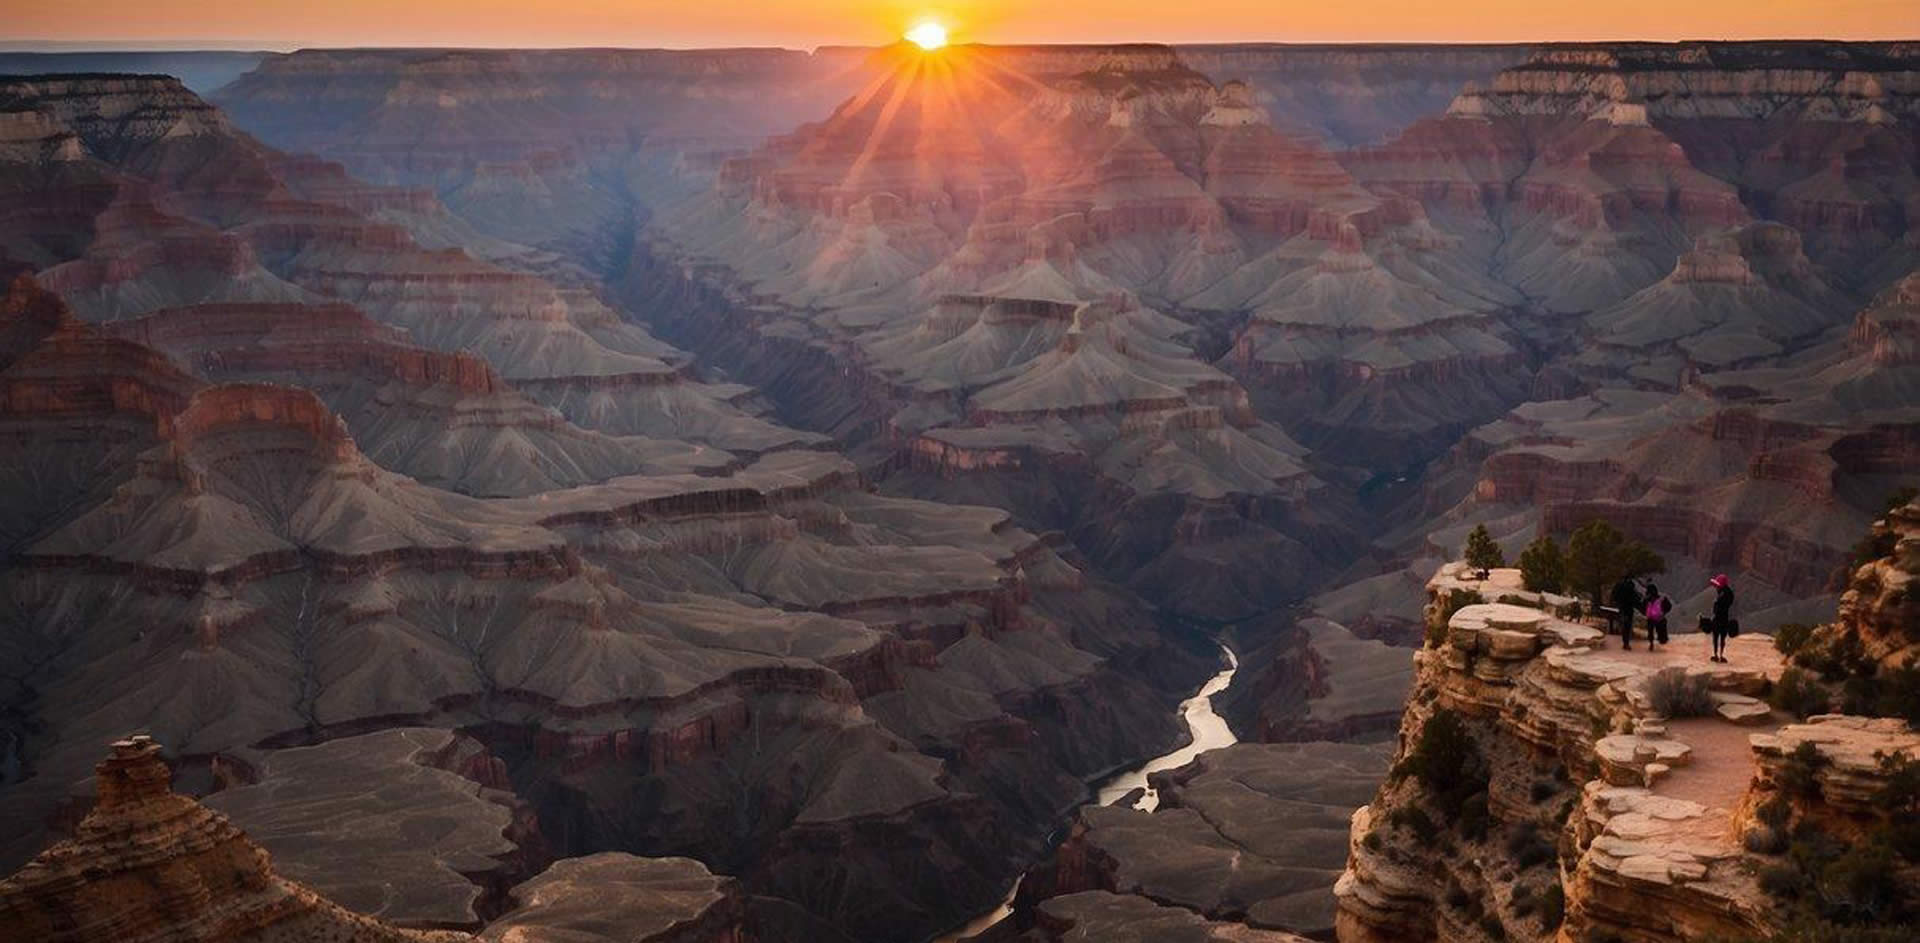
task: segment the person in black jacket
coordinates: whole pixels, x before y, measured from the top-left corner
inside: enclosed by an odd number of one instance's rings
[[[1623,641],[1623,649],[1632,650],[1632,633],[1635,614],[1643,604],[1641,595],[1635,582],[1629,577],[1623,576],[1612,589],[1611,600],[1618,612],[1617,617],[1620,622],[1620,631]]]
[[[1734,596],[1728,577],[1724,574],[1718,574],[1708,582],[1717,589],[1711,617],[1708,626],[1712,643],[1712,661],[1723,663],[1729,661],[1724,655],[1726,641],[1733,632],[1734,620],[1732,614]]]

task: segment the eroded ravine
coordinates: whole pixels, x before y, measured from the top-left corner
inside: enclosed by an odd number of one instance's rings
[[[1159,796],[1148,780],[1152,773],[1175,769],[1192,761],[1202,753],[1233,745],[1238,739],[1226,722],[1213,709],[1212,698],[1229,686],[1239,668],[1239,659],[1232,649],[1222,645],[1221,649],[1226,661],[1226,667],[1211,678],[1192,696],[1179,704],[1180,715],[1188,730],[1188,741],[1186,745],[1109,776],[1094,787],[1095,797],[1093,805],[1112,806],[1139,790],[1131,807],[1151,813],[1159,806]],[[959,928],[935,938],[934,943],[956,943],[984,931],[1010,916],[1021,884],[1017,881],[995,907],[973,918]]]

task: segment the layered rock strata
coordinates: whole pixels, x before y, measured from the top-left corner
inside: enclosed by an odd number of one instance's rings
[[[11,117],[6,181],[52,214],[10,216],[0,243],[94,328],[26,285],[4,308],[6,477],[4,590],[6,659],[29,668],[4,689],[10,816],[4,856],[18,862],[77,820],[88,793],[85,745],[139,723],[160,736],[194,789],[240,784],[272,765],[266,752],[406,725],[462,730],[486,745],[558,854],[616,850],[697,857],[733,873],[789,923],[867,939],[915,935],[987,901],[1040,851],[1044,828],[1080,800],[1084,779],[1173,742],[1167,708],[1207,670],[1204,660],[1165,640],[1139,597],[1090,575],[1058,540],[1014,527],[1007,512],[878,496],[821,438],[766,420],[748,387],[702,381],[683,355],[625,323],[584,290],[424,244],[373,209],[425,219],[431,204],[354,185],[333,169],[267,150],[170,79],[82,76],[0,83]],[[484,869],[480,901],[422,908],[419,920],[467,925],[502,900],[514,866]],[[957,861],[933,880],[915,861]]]
[[[98,765],[97,801],[72,838],[52,846],[0,885],[0,934],[9,939],[70,943],[102,943],[106,941],[268,941],[338,940],[353,943],[455,943],[468,937],[450,932],[402,930],[344,909],[313,890],[273,872],[269,855],[224,817],[169,789],[169,771],[154,740],[137,737],[114,742],[112,756]]]
[[[1461,723],[1486,786],[1477,811],[1442,806],[1418,774],[1393,776],[1370,805],[1353,814],[1349,865],[1336,890],[1341,940],[1586,939],[1603,934],[1634,941],[1769,934],[1787,919],[1780,904],[1759,888],[1755,855],[1742,844],[1743,824],[1773,782],[1783,752],[1804,738],[1833,753],[1834,811],[1874,789],[1881,768],[1862,759],[1871,747],[1897,755],[1920,747],[1920,737],[1898,722],[1823,717],[1810,726],[1786,725],[1758,699],[1784,666],[1768,637],[1749,634],[1733,640],[1723,665],[1701,658],[1702,636],[1682,633],[1661,651],[1611,651],[1600,631],[1555,617],[1554,600],[1503,593],[1510,602],[1451,606],[1448,599],[1469,580],[1458,563],[1436,575],[1428,618],[1444,639],[1420,652],[1396,762],[1407,762],[1435,724]],[[1664,717],[1648,690],[1654,673],[1675,670],[1704,677],[1715,706],[1701,718]],[[1564,922],[1539,917],[1543,892],[1564,902]]]

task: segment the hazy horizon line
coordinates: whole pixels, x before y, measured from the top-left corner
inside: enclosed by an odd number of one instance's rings
[[[564,51],[577,50],[680,51],[778,50],[807,53],[834,49],[880,49],[897,44],[847,42],[794,45],[744,43],[680,44],[575,44],[529,45],[478,43],[366,43],[362,44],[302,43],[279,39],[205,39],[169,40],[107,39],[91,40],[45,39],[0,39],[0,53],[189,53],[193,52],[284,53],[307,50],[493,50]],[[1701,37],[1666,39],[1619,36],[1585,39],[1480,40],[1406,39],[1274,39],[1262,38],[1158,40],[1152,39],[1062,41],[968,41],[955,46],[1015,47],[1164,45],[1169,46],[1248,45],[1312,47],[1323,46],[1356,46],[1497,47],[1604,44],[1681,45],[1703,43],[1920,43],[1920,37],[1858,38],[1835,36],[1743,36],[1720,38]]]

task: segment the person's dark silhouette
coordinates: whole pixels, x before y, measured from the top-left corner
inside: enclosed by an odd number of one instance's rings
[[[1617,612],[1624,649],[1632,649],[1632,635],[1635,613],[1641,608],[1642,600],[1638,588],[1631,578],[1623,576],[1612,589],[1611,600]]]
[[[1708,623],[1712,646],[1712,655],[1710,660],[1723,663],[1729,661],[1724,655],[1726,642],[1733,631],[1734,621],[1732,615],[1734,596],[1728,577],[1724,574],[1718,574],[1709,581],[1716,589],[1711,618]]]
[[[1673,606],[1671,599],[1662,594],[1656,584],[1649,581],[1644,595],[1645,603],[1644,611],[1647,621],[1649,648],[1656,644],[1664,646],[1669,641],[1668,622]]]

